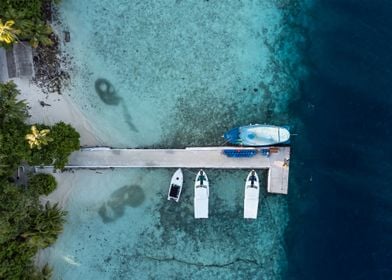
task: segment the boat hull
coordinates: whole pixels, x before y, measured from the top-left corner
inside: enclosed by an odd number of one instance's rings
[[[248,174],[245,185],[244,206],[244,218],[251,219],[255,219],[257,218],[258,210],[259,198],[260,184],[258,176],[254,169]],[[253,177],[254,175],[253,180],[252,179],[252,175]]]
[[[181,168],[180,168],[176,170],[176,171],[172,176],[167,199],[169,200],[173,200],[177,202],[179,201],[181,195],[183,183],[183,174]]]
[[[209,194],[209,183],[208,178],[204,171],[200,170],[197,175],[195,180],[194,195],[194,217],[197,218],[208,218],[208,214]],[[200,180],[201,176],[203,176],[203,180]]]
[[[284,127],[275,126],[269,125],[257,125],[253,125],[245,126],[234,128],[228,131],[224,135],[225,140],[232,144],[238,145],[249,146],[268,146],[280,144],[285,144],[289,143],[290,137],[290,133],[288,129]]]

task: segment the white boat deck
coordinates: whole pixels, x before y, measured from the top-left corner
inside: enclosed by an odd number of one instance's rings
[[[230,147],[200,147],[181,149],[113,149],[102,147],[96,148],[85,148],[72,154],[69,159],[69,163],[65,168],[88,168],[92,169],[107,168],[181,168],[202,168],[206,169],[210,168],[223,169],[269,169],[269,174],[267,190],[271,193],[287,194],[288,190],[288,179],[289,167],[290,147],[278,147],[275,153],[271,152],[269,158],[258,153],[254,157],[248,158],[230,158],[223,154],[222,149],[256,149],[254,148]],[[262,148],[255,148],[259,150]]]
[[[257,217],[258,211],[259,197],[256,199],[250,199],[248,198],[244,200],[244,218],[251,219],[256,219]]]
[[[208,198],[202,199],[196,199],[195,197],[194,202],[194,217],[197,218],[208,218],[208,213],[209,213],[208,209],[209,200]]]

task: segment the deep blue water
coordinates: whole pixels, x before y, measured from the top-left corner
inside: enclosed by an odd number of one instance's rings
[[[291,169],[292,178],[289,200],[290,222],[286,233],[288,261],[289,265],[286,279],[392,279],[392,164],[392,139],[391,135],[392,109],[392,0],[325,0],[316,2],[310,17],[307,47],[304,52],[309,74],[301,83],[300,98],[292,104],[291,113],[301,124],[297,128],[299,134],[293,142],[294,151]]]

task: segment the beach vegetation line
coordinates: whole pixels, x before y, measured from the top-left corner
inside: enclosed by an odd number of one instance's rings
[[[51,245],[56,241],[58,234],[62,231],[66,213],[56,204],[42,204],[39,199],[39,195],[47,195],[53,191],[57,185],[55,178],[48,174],[36,174],[30,177],[27,183],[21,183],[15,174],[19,166],[27,164],[32,165],[52,164],[57,168],[63,168],[67,162],[70,153],[80,148],[79,134],[71,125],[61,122],[50,126],[41,124],[28,125],[28,104],[24,101],[18,99],[19,91],[13,82],[0,83],[0,249],[0,279],[50,279],[51,269],[46,265],[41,269],[36,268],[34,264],[34,258],[38,251]],[[37,140],[37,137],[41,142],[39,150],[36,144],[30,146],[28,140]],[[51,141],[47,137],[43,143],[41,139],[49,136]],[[28,134],[32,136],[26,138]]]
[[[50,174],[40,173],[31,176],[28,181],[28,186],[30,191],[34,191],[38,195],[48,195],[55,190],[57,186],[57,182],[54,176]]]
[[[9,47],[13,44],[19,41],[29,41],[30,45],[35,48],[40,45],[45,46],[49,46],[53,44],[53,40],[51,38],[53,32],[50,26],[46,21],[47,15],[45,14],[50,8],[52,2],[59,3],[59,0],[2,0],[0,3],[0,46],[5,47]]]

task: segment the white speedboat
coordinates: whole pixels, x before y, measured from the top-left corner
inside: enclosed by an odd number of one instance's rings
[[[194,198],[194,217],[197,218],[208,218],[208,214],[209,192],[209,183],[208,178],[204,171],[201,169],[197,174],[195,181]]]
[[[180,168],[176,170],[176,171],[173,175],[171,181],[169,190],[168,195],[168,200],[173,200],[177,202],[179,201],[182,189],[183,183],[183,174],[181,168]]]
[[[252,170],[248,175],[246,180],[245,187],[244,208],[244,218],[255,219],[257,218],[258,209],[260,184],[258,176],[255,170]]]

